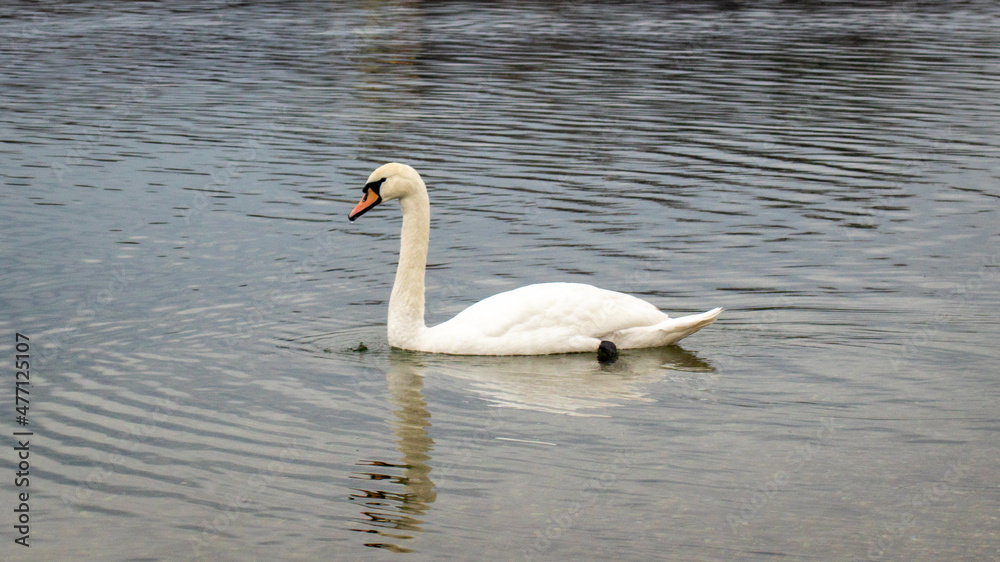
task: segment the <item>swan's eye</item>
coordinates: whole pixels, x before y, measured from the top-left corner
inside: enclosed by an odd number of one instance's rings
[[[370,190],[374,192],[375,194],[380,196],[380,187],[382,183],[386,181],[386,178],[381,178],[381,179],[367,183],[363,188],[363,192],[366,193]]]

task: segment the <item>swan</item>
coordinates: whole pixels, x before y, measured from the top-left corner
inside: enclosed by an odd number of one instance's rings
[[[470,306],[451,319],[433,327],[425,326],[425,274],[430,232],[430,208],[426,185],[414,168],[401,163],[388,163],[373,171],[363,188],[363,198],[347,216],[352,222],[384,201],[398,199],[403,216],[398,267],[389,302],[387,333],[390,346],[407,350],[458,355],[538,355],[579,352],[595,352],[616,355],[618,349],[648,348],[670,345],[712,323],[723,309],[717,308],[698,314],[673,319],[650,303],[633,296],[584,284],[562,282],[533,284],[492,296]]]

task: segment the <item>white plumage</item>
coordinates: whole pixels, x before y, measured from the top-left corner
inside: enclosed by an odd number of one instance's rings
[[[365,196],[348,217],[353,220],[384,200],[399,199],[403,212],[400,257],[389,306],[388,337],[390,346],[428,352],[470,355],[533,355],[574,352],[595,352],[602,341],[611,341],[620,349],[655,347],[670,345],[712,323],[723,309],[717,308],[704,313],[673,319],[650,303],[629,295],[578,283],[547,283],[530,285],[492,296],[468,307],[450,320],[429,329],[424,323],[424,280],[430,228],[429,200],[424,182],[411,166],[391,162],[372,172],[364,190]]]

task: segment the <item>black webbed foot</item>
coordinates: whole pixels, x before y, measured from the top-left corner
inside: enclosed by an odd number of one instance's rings
[[[609,341],[602,341],[597,351],[597,358],[600,363],[609,364],[613,363],[617,360],[618,354],[617,348],[613,342]]]

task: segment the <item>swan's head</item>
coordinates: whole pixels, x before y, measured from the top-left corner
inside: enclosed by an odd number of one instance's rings
[[[418,173],[410,166],[398,163],[388,163],[375,170],[369,177],[363,189],[363,198],[349,214],[349,220],[354,220],[384,201],[395,199],[402,199],[411,194],[422,192],[426,194],[426,189]]]

